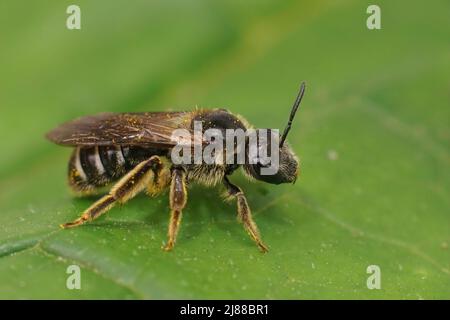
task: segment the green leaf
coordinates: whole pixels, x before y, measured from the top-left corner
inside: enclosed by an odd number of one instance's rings
[[[305,3],[297,1],[151,1],[114,1],[78,1],[82,14],[82,30],[70,31],[65,28],[66,8],[70,3],[41,2],[7,1],[8,10],[0,10],[0,89],[2,152],[0,166],[0,298],[247,298],[291,299],[342,298],[429,299],[450,297],[449,135],[450,33],[447,1],[434,1],[426,7],[406,1],[377,1],[382,11],[382,30],[369,31],[365,26],[367,1]],[[73,198],[66,186],[66,167],[70,150],[55,146],[44,140],[44,133],[66,119],[102,111],[187,110],[199,107],[225,107],[244,116],[257,127],[283,127],[300,81],[307,80],[308,89],[288,140],[302,160],[301,176],[295,185],[279,186],[248,182],[238,173],[231,180],[244,189],[265,242],[270,246],[270,253],[261,255],[236,219],[235,205],[220,202],[220,188],[191,187],[175,251],[167,253],[160,249],[166,238],[168,218],[168,194],[152,199],[142,195],[89,224],[70,230],[59,230],[58,225],[76,218],[96,198]],[[81,290],[68,290],[66,268],[73,263],[81,267]],[[381,290],[367,289],[368,265],[381,267]]]

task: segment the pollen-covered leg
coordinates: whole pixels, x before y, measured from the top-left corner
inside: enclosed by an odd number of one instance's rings
[[[154,156],[149,159],[144,161],[139,164],[132,170],[128,173],[114,185],[108,195],[104,196],[83,212],[81,217],[72,222],[62,224],[61,227],[66,228],[74,227],[95,219],[112,208],[117,203],[123,204],[143,190],[155,175],[157,175],[161,167],[161,161],[158,156]]]
[[[262,252],[267,252],[268,248],[262,241],[256,224],[253,220],[252,216],[251,211],[246,198],[242,190],[238,186],[234,185],[225,176],[224,183],[227,189],[228,195],[233,198],[236,198],[237,204],[238,217],[238,221],[243,223],[245,229],[250,236],[256,243]]]
[[[154,177],[152,181],[147,185],[147,189],[146,192],[149,196],[154,197],[164,192],[171,183],[171,172],[170,168],[171,166],[169,162],[163,158],[160,159],[164,162],[162,162],[161,168],[158,172]]]
[[[185,206],[187,201],[186,180],[186,174],[184,170],[175,167],[172,171],[172,178],[170,188],[170,206],[171,212],[168,230],[168,240],[166,244],[163,248],[164,250],[169,251],[173,248],[179,228],[180,223],[181,221],[182,211]]]

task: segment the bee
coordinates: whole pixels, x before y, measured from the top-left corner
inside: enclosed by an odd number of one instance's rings
[[[261,170],[267,165],[260,162],[252,163],[246,159],[244,164],[187,164],[175,165],[171,160],[171,150],[180,142],[173,139],[172,132],[177,129],[186,129],[193,133],[193,121],[200,121],[203,125],[203,131],[211,128],[220,130],[233,129],[249,130],[250,126],[243,117],[235,115],[225,109],[199,110],[187,112],[104,113],[79,118],[68,122],[47,133],[46,137],[54,143],[74,148],[68,164],[68,180],[70,188],[78,195],[83,196],[99,194],[107,187],[111,186],[109,192],[85,210],[78,219],[61,225],[62,228],[72,228],[96,219],[118,204],[123,204],[143,191],[153,197],[169,189],[169,198],[170,216],[168,230],[168,239],[163,249],[169,251],[174,247],[183,211],[187,202],[187,188],[189,184],[196,183],[211,186],[223,183],[228,198],[236,200],[238,221],[242,223],[246,231],[262,252],[267,252],[268,248],[263,242],[256,224],[253,219],[249,205],[243,190],[230,181],[229,176],[241,166],[245,175],[251,178],[272,184],[295,183],[299,172],[299,161],[286,140],[293,120],[305,91],[305,85],[303,81],[291,111],[288,122],[279,140],[279,169],[274,175],[262,175]]]

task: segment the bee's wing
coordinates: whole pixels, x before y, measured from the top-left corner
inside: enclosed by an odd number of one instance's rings
[[[186,141],[179,141],[172,139],[172,132],[177,129],[185,129],[189,131],[191,137],[191,142],[194,143],[194,136],[191,127],[192,112],[148,112],[146,113],[103,113],[91,116],[82,117],[68,122],[47,133],[46,137],[54,143],[67,146],[87,146],[118,145],[127,145],[150,146],[162,148],[170,148],[174,146],[178,143],[186,143]]]

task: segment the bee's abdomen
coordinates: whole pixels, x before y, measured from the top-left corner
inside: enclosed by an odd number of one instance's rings
[[[69,164],[68,179],[69,177],[69,184],[74,191],[83,194],[92,194],[97,192],[101,188],[119,179],[138,164],[154,155],[166,155],[165,151],[153,148],[116,146],[93,146],[91,147],[77,147],[73,152]]]
[[[95,146],[91,147],[77,147],[72,154],[69,164],[69,184],[75,191],[85,193],[91,193],[99,188],[107,185],[123,176],[129,169],[130,165],[124,155],[122,148],[119,146]]]

